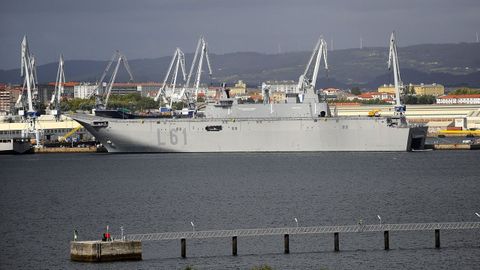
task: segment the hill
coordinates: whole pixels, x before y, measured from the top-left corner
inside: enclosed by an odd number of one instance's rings
[[[407,83],[434,82],[443,84],[447,86],[463,86],[480,87],[480,43],[461,43],[457,44],[426,44],[398,48],[403,81]],[[250,86],[255,86],[266,80],[297,80],[304,68],[311,53],[307,52],[292,52],[280,54],[266,54],[251,52],[238,52],[220,55],[211,53],[210,57],[214,71],[213,78],[205,78],[201,81],[216,83],[223,82],[232,83],[240,79],[245,80]],[[350,49],[330,51],[328,57],[330,69],[327,76],[325,71],[321,71],[320,77],[317,85],[321,86],[344,87],[354,86],[369,87],[375,87],[382,84],[393,82],[387,67],[388,48],[379,47],[359,49]],[[152,59],[136,59],[129,62],[136,81],[162,81],[170,60],[170,56]],[[65,62],[67,80],[74,81],[94,81],[98,79],[106,65],[108,61],[76,60],[70,60]],[[38,75],[40,82],[49,82],[55,80],[57,63],[49,63],[38,67]],[[19,69],[0,70],[0,82],[20,83]],[[121,68],[118,81],[123,81],[127,79],[126,73]],[[186,54],[187,64],[191,61],[193,54]]]

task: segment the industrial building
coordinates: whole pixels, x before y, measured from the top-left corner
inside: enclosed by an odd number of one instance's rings
[[[36,125],[41,135],[41,139],[45,142],[54,142],[58,141],[59,137],[63,137],[74,129],[75,131],[66,139],[77,141],[88,140],[92,140],[93,136],[77,122],[69,118],[64,116],[58,121],[52,115],[43,115],[38,118]],[[0,119],[0,139],[9,139],[22,137],[28,128],[28,122],[24,121],[5,121],[8,119]]]
[[[445,94],[445,89],[443,85],[434,83],[432,84],[425,84],[421,83],[423,84],[413,84],[405,85],[405,89],[406,93],[410,94],[421,95],[427,95],[440,96]],[[390,84],[389,85],[385,84],[382,86],[378,87],[378,92],[386,93],[395,94],[395,89],[394,85]]]

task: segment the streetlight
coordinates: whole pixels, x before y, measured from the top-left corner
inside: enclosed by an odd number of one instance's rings
[[[298,228],[298,219],[295,217],[294,219],[296,223],[296,227]]]
[[[193,232],[195,232],[195,226],[192,220],[191,222],[190,222],[193,229]]]
[[[476,214],[476,216],[480,218],[480,214],[478,212],[474,213]]]
[[[380,226],[382,224],[382,220],[380,215],[377,215],[377,217],[379,220]]]

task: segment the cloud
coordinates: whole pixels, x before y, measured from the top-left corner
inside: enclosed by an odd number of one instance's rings
[[[399,45],[448,42],[473,41],[480,22],[480,5],[477,0],[405,0],[401,1],[383,0],[345,0],[329,1],[307,0],[172,0],[167,1],[149,0],[140,1],[112,0],[97,1],[93,0],[74,1],[70,0],[1,0],[0,5],[0,68],[13,68],[18,66],[20,40],[25,33],[29,36],[32,51],[36,54],[40,64],[56,61],[59,53],[64,52],[66,59],[108,59],[115,49],[121,49],[130,59],[156,57],[170,55],[177,46],[188,52],[192,52],[199,34],[206,35],[213,53],[243,51],[276,52],[279,46],[285,51],[310,50],[314,42],[320,34],[335,40],[335,48],[357,47],[361,35],[364,39],[366,46],[385,46],[389,31],[395,29],[399,32]]]

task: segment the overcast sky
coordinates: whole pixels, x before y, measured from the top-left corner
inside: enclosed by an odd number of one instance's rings
[[[480,32],[480,0],[260,0],[53,0],[0,0],[0,69],[18,68],[20,61],[20,42],[25,33],[28,37],[31,51],[36,57],[39,64],[57,61],[59,53],[63,53],[66,60],[77,59],[105,60],[110,58],[116,48],[120,50],[130,59],[159,57],[173,54],[175,47],[180,47],[186,52],[193,52],[199,34],[205,35],[212,53],[225,53],[239,51],[253,51],[270,53],[305,50],[311,50],[318,36],[323,34],[330,46],[332,38],[335,49],[358,47],[362,36],[364,46],[387,46],[390,31],[396,30],[399,46],[427,43],[442,43],[475,42],[475,32]]]

